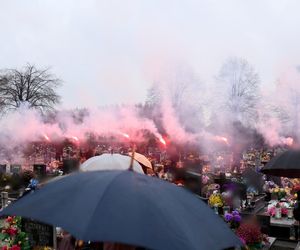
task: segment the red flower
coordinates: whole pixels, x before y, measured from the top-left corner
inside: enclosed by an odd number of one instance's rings
[[[8,250],[8,247],[6,246],[4,246],[0,249],[3,250]]]
[[[276,213],[276,209],[275,206],[273,206],[268,209],[268,214],[273,217],[274,217]]]
[[[281,209],[281,214],[284,215],[288,215],[288,209],[284,207],[282,208]]]
[[[292,189],[292,191],[296,193],[298,191],[300,191],[300,184],[295,185]]]
[[[8,223],[12,223],[14,218],[10,216],[6,218],[6,222]]]
[[[21,250],[20,246],[16,245],[14,245],[9,249],[12,250]]]
[[[263,234],[262,234],[258,225],[251,223],[243,223],[245,224],[241,224],[239,228],[238,228],[236,232],[238,236],[246,242],[246,244],[260,243],[263,239]]]
[[[7,232],[7,233],[12,236],[16,235],[18,231],[18,229],[13,227],[11,227],[5,231]]]

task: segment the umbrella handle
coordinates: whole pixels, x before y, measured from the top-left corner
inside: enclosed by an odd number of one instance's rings
[[[136,145],[134,145],[133,148],[132,152],[131,157],[130,165],[128,170],[131,171],[133,171],[134,155],[135,155]]]

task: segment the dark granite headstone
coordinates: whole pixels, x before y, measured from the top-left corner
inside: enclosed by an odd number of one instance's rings
[[[37,176],[41,177],[46,176],[46,165],[44,164],[35,164],[33,167],[34,172]]]
[[[0,173],[6,173],[6,164],[1,164],[0,167]]]
[[[66,174],[77,171],[79,170],[79,166],[80,164],[78,159],[66,159],[64,160],[63,161],[63,172]]]
[[[32,248],[38,246],[46,246],[53,247],[54,245],[54,239],[53,235],[54,231],[52,226],[39,222],[23,218],[22,219],[22,230],[27,233],[29,239],[30,245]]]
[[[10,172],[13,174],[19,174],[21,171],[21,165],[10,165]]]

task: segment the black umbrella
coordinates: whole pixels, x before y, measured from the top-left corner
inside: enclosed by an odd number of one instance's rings
[[[44,187],[20,199],[3,210],[0,215],[18,215],[61,227],[68,231],[77,238],[86,241],[117,242],[152,249],[193,250],[222,249],[240,245],[240,241],[224,222],[210,208],[191,193],[182,188],[158,179],[128,171],[99,171],[93,172],[77,173],[50,183]]]
[[[296,178],[300,177],[300,151],[298,150],[290,150],[282,153],[276,156],[269,161],[261,170],[261,172],[268,175],[279,176],[283,177]]]
[[[263,179],[263,174],[258,172],[253,168],[252,167],[248,167],[243,173],[242,175],[245,180],[247,185],[253,187],[260,193],[263,191],[264,180]]]

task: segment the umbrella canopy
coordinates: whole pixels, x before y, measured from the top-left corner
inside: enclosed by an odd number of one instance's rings
[[[117,154],[110,154],[106,153],[99,156],[95,156],[89,159],[83,163],[79,168],[83,171],[89,171],[108,170],[126,170],[130,167],[131,157],[125,155]],[[140,173],[144,173],[141,165],[136,161],[134,161],[133,164],[133,170],[136,172]]]
[[[148,168],[153,169],[151,162],[149,161],[147,157],[141,154],[135,152],[134,155],[134,159],[141,164]],[[128,153],[130,155],[128,156],[132,156],[132,152]]]
[[[276,156],[267,163],[261,170],[262,173],[269,175],[286,177],[293,178],[299,178],[300,176],[300,151],[298,150],[290,150],[282,153]]]
[[[30,218],[61,227],[68,231],[77,238],[86,241],[115,242],[159,250],[171,249],[176,250],[216,250],[241,245],[240,241],[221,218],[214,214],[213,210],[185,189],[156,178],[150,177],[129,171],[97,171],[76,173],[48,184],[43,188],[27,195],[9,206],[0,212],[0,216],[7,215],[17,215]]]
[[[259,172],[257,172],[254,168],[250,167],[249,167],[245,169],[245,170],[242,174],[243,179],[246,181],[248,187],[249,186],[254,187],[259,193],[263,192],[263,187],[264,183],[263,174]]]

